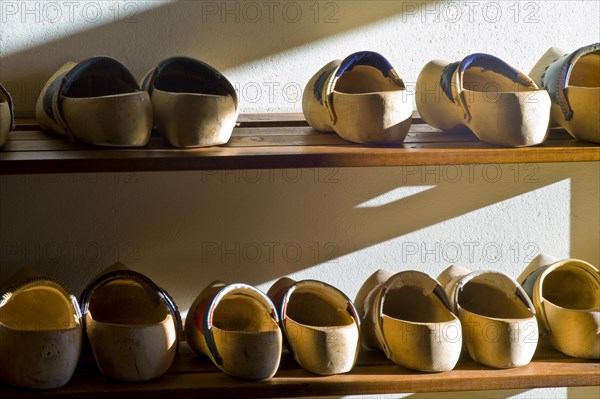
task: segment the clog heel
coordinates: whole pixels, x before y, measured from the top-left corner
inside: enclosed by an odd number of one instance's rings
[[[497,368],[510,368],[526,365],[531,361],[538,343],[538,325],[536,320],[534,307],[524,290],[517,282],[507,275],[496,271],[473,271],[458,265],[451,265],[437,278],[445,289],[456,313],[462,324],[464,345],[472,359],[487,366]]]
[[[192,58],[182,57],[172,57],[163,61],[154,69],[146,75],[142,82],[142,89],[147,91],[151,97],[154,116],[154,122],[158,130],[173,147],[206,147],[224,144],[229,141],[239,113],[237,93],[227,78],[210,65]]]
[[[545,254],[541,254],[536,257],[518,278],[536,308],[541,335],[548,337],[553,347],[559,351],[573,357],[589,359],[600,359],[600,274],[598,268],[586,262],[576,259],[567,259],[561,260]]]
[[[279,320],[273,303],[265,294],[256,288],[246,284],[231,284],[215,281],[200,293],[190,308],[186,319],[185,328],[187,343],[196,355],[201,356],[206,355],[221,371],[238,378],[252,380],[261,380],[271,378],[276,372],[279,366],[282,348],[282,334],[278,324]]]
[[[90,282],[81,296],[81,300],[87,336],[98,367],[108,378],[124,381],[146,381],[159,377],[168,370],[176,354],[182,330],[180,315],[174,302],[167,292],[162,289],[146,276],[130,269],[122,263],[117,263],[106,269]]]
[[[434,279],[424,273],[416,271],[406,271],[397,273],[387,270],[379,270],[367,279],[359,291],[355,302],[363,321],[362,328],[363,345],[364,349],[378,349],[384,352],[389,359],[401,366],[415,370],[429,372],[440,372],[452,370],[458,362],[462,346],[462,337],[460,320],[450,311],[450,303],[441,285]]]
[[[13,386],[36,389],[53,389],[61,387],[69,382],[77,366],[82,344],[82,330],[80,309],[76,298],[65,289],[62,284],[52,279],[41,276],[31,270],[23,269],[0,285],[0,360],[0,381]]]
[[[349,372],[354,367],[360,348],[360,321],[356,310],[350,299],[335,287],[320,281],[312,280],[305,280],[297,282],[288,278],[282,278],[275,283],[267,293],[274,303],[279,313],[281,328],[285,336],[287,345],[290,352],[301,366],[308,371],[320,375],[329,375]]]

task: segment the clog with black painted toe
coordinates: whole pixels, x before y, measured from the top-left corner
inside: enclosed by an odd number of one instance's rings
[[[36,107],[36,117],[43,131],[50,134],[67,135],[73,140],[92,145],[114,147],[139,147],[147,145],[152,128],[152,110],[149,94],[141,90],[136,80],[129,70],[117,60],[107,57],[93,57],[79,63],[69,62],[59,69],[48,81],[41,91]]]
[[[143,90],[147,91],[151,97],[154,115],[154,122],[158,130],[172,146],[181,147],[206,147],[224,144],[229,141],[239,113],[237,95],[235,89],[227,78],[213,67],[196,59],[185,57],[172,57],[163,61],[145,76],[141,84]]]

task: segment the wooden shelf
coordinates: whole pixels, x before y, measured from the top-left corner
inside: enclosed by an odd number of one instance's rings
[[[399,393],[410,392],[436,392],[501,389],[529,389],[541,387],[600,386],[600,362],[585,361],[567,357],[555,351],[547,343],[542,343],[538,348],[534,361],[525,367],[501,370],[488,368],[463,357],[454,371],[430,374],[410,371],[392,363],[376,352],[363,353],[353,371],[347,374],[323,377],[313,375],[299,368],[289,356],[285,355],[279,371],[273,379],[265,381],[243,381],[228,376],[218,370],[206,359],[199,359],[189,353],[180,354],[168,373],[158,379],[143,383],[122,383],[111,381],[102,376],[92,359],[88,357],[83,360],[71,382],[61,389],[49,391],[27,391],[0,386],[0,398],[52,397],[81,398],[109,397],[114,398],[161,398],[170,397],[179,399],[205,397],[260,398]]]
[[[8,144],[0,151],[0,174],[162,171],[322,167],[391,166],[450,164],[531,163],[546,162],[600,161],[600,145],[577,141],[563,130],[553,129],[546,143],[540,146],[525,148],[502,148],[481,142],[471,133],[456,134],[444,133],[425,125],[416,115],[406,142],[400,147],[370,147],[347,142],[334,133],[322,133],[309,128],[301,114],[241,115],[230,142],[225,146],[196,149],[178,149],[170,147],[159,137],[153,136],[148,146],[140,149],[122,149],[100,148],[73,143],[64,138],[46,136],[32,120],[19,121],[16,131],[10,133]]]

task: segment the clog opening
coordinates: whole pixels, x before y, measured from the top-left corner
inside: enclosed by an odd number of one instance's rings
[[[132,280],[124,279],[117,279],[109,282],[95,289],[90,297],[88,309],[91,317],[98,322],[118,324],[137,325],[145,325],[162,323],[168,317],[169,313],[167,307],[160,299],[158,295],[143,287],[138,283]]]
[[[60,330],[73,328],[78,325],[78,320],[70,300],[57,290],[51,287],[35,286],[18,292],[12,296],[6,301],[5,305],[0,308],[0,323],[12,329],[24,331],[37,331]]]
[[[123,94],[139,91],[139,87],[136,80],[131,74],[123,65],[116,61],[111,59],[99,58],[101,59],[92,59],[80,64],[67,74],[67,78],[63,88],[63,94],[67,97],[76,98],[99,97]]]
[[[568,84],[569,86],[590,87],[600,87],[600,54],[596,54],[589,54],[582,57],[577,61],[573,67]]]
[[[340,77],[335,86],[335,91],[350,94],[360,94],[400,90],[404,88],[400,86],[389,77],[384,76],[382,72],[376,68],[370,66],[358,65],[351,70],[346,72]]]
[[[162,67],[154,83],[155,88],[162,91],[178,93],[189,93],[218,95],[225,96],[229,94],[227,90],[220,82],[222,78],[218,73],[208,67],[201,64],[194,60],[184,59],[178,59],[169,62]]]
[[[423,323],[435,323],[452,321],[454,317],[438,296],[431,292],[425,294],[421,288],[412,286],[404,286],[390,289],[385,295],[383,307],[383,314],[393,318],[412,322]]]
[[[458,296],[458,304],[467,311],[487,317],[510,319],[520,319],[532,317],[532,312],[527,308],[525,304],[515,293],[516,287],[513,288],[510,284],[505,284],[501,281],[492,282],[488,281],[479,281],[476,277],[466,283],[462,288]]]
[[[463,78],[463,88],[468,91],[488,93],[492,99],[494,93],[512,92],[533,91],[538,89],[535,86],[531,85],[526,85],[522,83],[514,81],[508,77],[494,71],[480,67],[475,66],[468,68],[464,73]]]
[[[600,310],[600,286],[597,280],[588,271],[576,266],[567,264],[557,268],[551,272],[544,278],[542,288],[542,296],[547,300],[560,307],[581,310],[589,310],[591,309]]]
[[[277,328],[277,324],[271,316],[270,311],[263,306],[259,301],[250,296],[242,294],[235,293],[226,296],[221,300],[214,311],[212,325],[219,329],[223,330],[241,332],[255,332],[272,331]]]
[[[290,296],[286,313],[287,317],[301,324],[318,327],[344,326],[353,324],[354,320],[348,312],[345,307],[335,303],[335,299],[331,298],[317,288],[311,287],[302,287],[295,290]]]

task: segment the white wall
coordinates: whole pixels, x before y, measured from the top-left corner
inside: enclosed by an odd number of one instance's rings
[[[326,280],[354,296],[362,281],[378,267],[423,270],[435,276],[453,261],[474,268],[494,268],[516,276],[530,257],[543,250],[560,257],[575,256],[600,265],[600,167],[598,162],[491,166],[264,170],[258,171],[17,176],[0,176],[0,279],[27,265],[63,280],[77,293],[97,271],[119,259],[148,274],[172,293],[184,312],[198,292],[214,278],[252,283],[265,290],[280,275]],[[103,53],[118,58],[139,76],[166,56],[181,54],[197,57],[224,71],[239,89],[244,112],[300,111],[301,90],[311,74],[330,60],[364,48],[384,53],[409,83],[414,82],[421,67],[434,57],[455,60],[474,52],[490,52],[527,71],[550,45],[570,50],[599,40],[600,3],[593,1],[511,1],[447,2],[361,1],[240,2],[160,1],[4,1],[0,2],[0,79],[13,93],[19,115],[31,115],[37,94],[49,75],[64,62]],[[547,389],[543,390],[490,392],[491,397],[581,397],[585,390]]]

